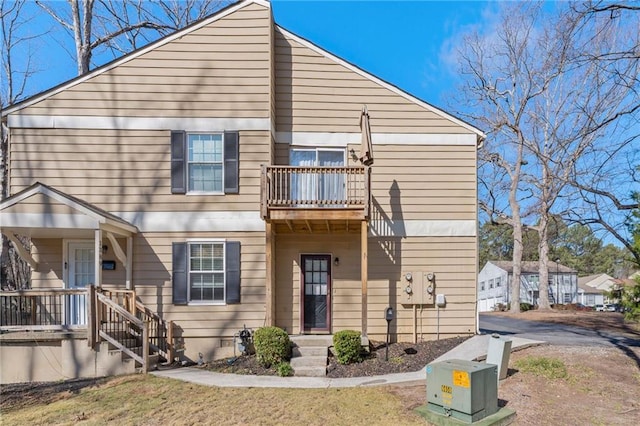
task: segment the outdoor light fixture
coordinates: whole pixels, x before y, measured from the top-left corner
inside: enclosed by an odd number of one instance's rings
[[[334,260],[334,264],[335,266],[339,266],[339,257],[335,257]]]
[[[104,254],[108,251],[108,247],[107,245],[103,245],[101,248],[102,252],[102,254]]]

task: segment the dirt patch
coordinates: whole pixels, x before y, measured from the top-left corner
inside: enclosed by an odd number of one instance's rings
[[[499,405],[514,409],[517,414],[515,425],[574,425],[583,424],[606,425],[637,425],[640,417],[640,348],[631,348],[628,352],[613,348],[596,348],[553,346],[539,346],[511,353],[509,375],[505,380],[500,381],[498,393]],[[563,379],[549,379],[518,371],[514,366],[517,361],[527,357],[544,357],[561,360],[567,366],[568,376]],[[401,397],[407,410],[426,404],[426,385],[417,386],[394,386],[391,391]]]
[[[36,382],[0,385],[0,412],[9,409],[17,409],[34,405],[48,404],[67,397],[71,395],[80,393],[82,389],[96,387],[106,382],[107,378],[100,378],[96,379],[76,379],[59,382]]]

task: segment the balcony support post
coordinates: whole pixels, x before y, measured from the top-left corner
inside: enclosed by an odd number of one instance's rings
[[[361,269],[362,303],[361,311],[362,319],[362,336],[367,337],[367,319],[368,313],[367,298],[368,276],[368,222],[364,219],[361,223]]]
[[[275,234],[272,223],[266,221],[265,238],[265,251],[266,273],[265,286],[266,284],[265,322],[267,326],[275,326],[275,278]]]

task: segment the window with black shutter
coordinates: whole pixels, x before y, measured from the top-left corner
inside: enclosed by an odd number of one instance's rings
[[[177,194],[193,193],[210,194],[239,194],[239,131],[229,131],[222,133],[208,133],[177,131],[171,131],[171,192]]]

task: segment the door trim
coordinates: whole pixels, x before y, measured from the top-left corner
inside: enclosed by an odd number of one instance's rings
[[[300,329],[300,334],[330,334],[332,329],[332,287],[333,282],[332,273],[332,262],[333,256],[329,253],[301,253],[299,257],[299,276],[300,274],[299,285]],[[309,329],[305,328],[305,295],[304,264],[304,259],[307,257],[314,257],[314,256],[326,258],[328,260],[327,265],[328,265],[327,270],[328,275],[327,282],[327,293],[326,297],[327,301],[327,316],[326,318],[327,328],[315,328]]]

